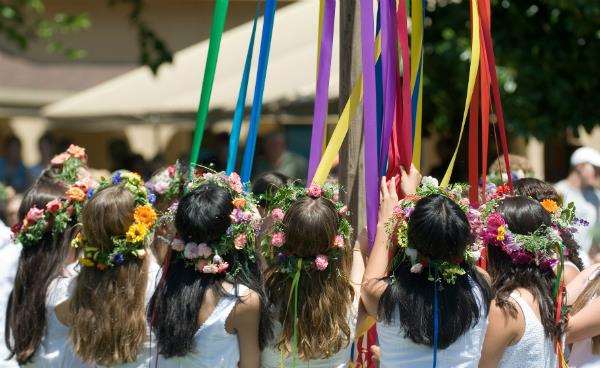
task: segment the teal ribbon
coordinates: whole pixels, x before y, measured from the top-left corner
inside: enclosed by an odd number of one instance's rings
[[[266,3],[259,55],[257,75],[250,120],[249,130],[244,153],[241,170],[241,178],[243,183],[248,183],[251,176],[260,119],[264,89],[270,49],[276,6],[276,0],[267,0]]]
[[[302,260],[300,257],[297,262],[296,270],[294,276],[291,287],[292,300],[293,314],[293,323],[291,347],[292,351],[292,367],[296,367],[296,362],[298,355],[298,291],[301,271],[302,269]]]
[[[229,141],[227,165],[226,172],[228,175],[235,171],[240,133],[244,114],[250,70],[255,40],[256,29],[260,6],[260,2],[258,2],[255,13],[251,35],[245,60],[243,73],[232,123],[231,133]]]

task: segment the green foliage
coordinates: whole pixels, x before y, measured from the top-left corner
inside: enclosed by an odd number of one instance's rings
[[[598,97],[600,65],[597,60],[600,56],[600,2],[584,0],[533,0],[529,1],[513,0],[492,0],[492,34],[502,101],[509,130],[520,135],[545,138],[566,127],[576,127],[582,124],[587,130],[597,125],[600,114],[600,101]],[[433,122],[431,128],[443,131],[457,130],[464,105],[467,79],[470,41],[468,0],[457,1],[437,1],[437,6],[428,7],[424,40],[424,122]]]

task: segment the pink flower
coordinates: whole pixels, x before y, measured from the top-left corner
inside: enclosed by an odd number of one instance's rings
[[[154,191],[159,194],[164,194],[169,187],[169,183],[166,181],[158,181],[158,182],[154,184]]]
[[[321,187],[315,184],[311,184],[309,188],[308,187],[307,192],[310,197],[317,198],[321,196],[322,195],[322,191]]]
[[[243,191],[243,186],[241,180],[241,179],[237,173],[234,172],[229,175],[229,182],[232,188],[238,193],[242,193]]]
[[[201,243],[199,244],[198,245],[198,256],[203,258],[207,258],[211,256],[212,254],[212,249],[205,243]]]
[[[51,161],[51,164],[56,166],[61,165],[69,158],[71,157],[68,153],[64,152],[60,154],[53,157]]]
[[[282,221],[284,218],[285,214],[283,210],[279,208],[272,209],[271,216],[274,221]]]
[[[38,209],[38,208],[34,206],[34,207],[30,208],[26,215],[26,219],[29,225],[32,225],[44,217],[44,210],[42,209]]]
[[[345,246],[345,242],[343,236],[339,235],[336,235],[335,240],[334,238],[334,243],[335,247],[342,248],[346,247]]]
[[[470,202],[468,198],[463,198],[460,200],[460,204],[465,205],[465,206],[470,205]]]
[[[176,173],[176,169],[175,165],[170,165],[167,169],[168,176],[172,178],[174,177]]]
[[[410,270],[411,273],[421,273],[422,269],[423,269],[423,265],[421,263],[417,263],[413,265]]]
[[[203,267],[201,272],[204,273],[211,274],[215,274],[219,272],[219,269],[217,265],[213,264],[208,264]]]
[[[194,259],[199,257],[199,252],[200,250],[198,244],[197,244],[193,242],[188,242],[185,246],[184,253],[184,257],[188,259]]]
[[[86,156],[85,149],[76,145],[71,144],[67,150],[66,152],[70,155],[78,159],[83,160],[84,160]]]
[[[277,232],[273,234],[271,240],[271,244],[276,247],[281,247],[285,242],[285,234],[282,232]]]
[[[348,207],[346,206],[341,207],[338,211],[338,214],[342,216],[346,216],[348,213]]]
[[[171,244],[171,248],[176,251],[180,252],[184,250],[185,248],[185,243],[179,238],[174,238]]]
[[[222,262],[217,265],[218,271],[218,273],[224,273],[228,270],[229,266],[230,265],[226,262]]]
[[[328,266],[328,258],[326,255],[320,254],[318,255],[317,255],[314,262],[315,264],[316,269],[320,271],[324,271]]]
[[[239,234],[234,240],[234,245],[236,249],[240,250],[244,248],[247,242],[247,238],[245,234]]]
[[[46,210],[49,212],[54,214],[55,213],[61,208],[61,201],[58,199],[54,199],[46,204]]]
[[[505,221],[502,216],[498,212],[494,212],[488,217],[487,224],[489,228],[497,228],[506,224]]]
[[[404,216],[404,212],[402,207],[398,205],[393,208],[393,215],[396,216]]]

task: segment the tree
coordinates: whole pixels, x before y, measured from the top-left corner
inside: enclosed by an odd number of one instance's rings
[[[584,0],[498,0],[493,2],[492,13],[492,33],[501,90],[502,99],[509,130],[523,136],[531,135],[544,139],[567,127],[585,126],[586,130],[598,125],[600,117],[599,81],[597,77],[600,73],[600,2]],[[469,50],[469,17],[467,1],[445,1],[437,0],[428,8],[425,33],[424,94],[424,122],[433,122],[433,128],[439,130],[456,130],[463,110],[467,79]]]
[[[48,52],[60,52],[72,59],[77,59],[85,57],[85,50],[72,48],[57,39],[57,36],[79,31],[91,27],[91,22],[86,14],[74,14],[58,13],[51,17],[46,14],[43,0],[1,0],[0,5],[0,35],[21,50],[26,50],[31,41],[38,40],[46,42]],[[138,34],[139,52],[139,64],[148,66],[155,74],[162,63],[172,62],[172,53],[166,44],[148,25],[143,19],[142,15],[145,4],[144,0],[107,0],[107,5],[112,6],[119,4],[129,4],[131,8],[128,17],[131,24],[136,30]]]

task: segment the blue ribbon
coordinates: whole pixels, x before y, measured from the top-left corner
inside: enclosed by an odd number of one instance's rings
[[[381,150],[382,139],[383,117],[384,112],[383,95],[383,78],[382,59],[381,57],[377,59],[375,66],[376,97],[377,105],[376,103],[377,121],[377,143],[378,145],[377,150],[378,154]],[[381,29],[381,2],[378,0],[377,4],[376,23],[376,30],[375,34],[379,34]]]
[[[244,68],[232,123],[231,133],[229,141],[227,165],[226,171],[228,175],[235,171],[240,134],[245,108],[248,84],[255,39],[256,30],[260,7],[260,2],[258,2],[255,13],[251,35],[245,60]]]
[[[433,325],[433,362],[432,367],[435,368],[437,365],[437,352],[438,348],[439,326],[439,319],[440,315],[438,295],[438,282],[439,284],[438,277],[439,277],[437,267],[434,267],[434,278],[435,276],[434,285],[434,289],[433,312],[433,318],[434,316]]]
[[[270,49],[276,6],[276,0],[267,0],[266,3],[259,55],[257,75],[250,120],[249,130],[245,148],[241,170],[241,178],[243,183],[248,183],[252,173],[253,160],[255,151],[261,112],[264,89]]]

